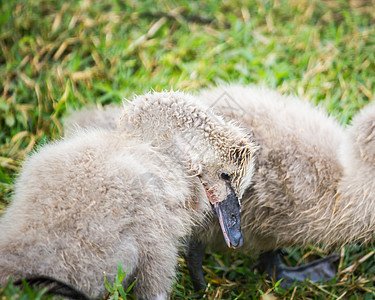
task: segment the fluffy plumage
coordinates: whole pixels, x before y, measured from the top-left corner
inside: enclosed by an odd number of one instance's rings
[[[293,245],[305,245],[311,243],[321,243],[327,246],[335,245],[340,246],[352,242],[365,242],[372,238],[375,224],[374,189],[373,177],[375,170],[375,134],[375,106],[367,106],[354,118],[351,126],[346,130],[324,111],[294,96],[282,95],[275,91],[261,87],[233,85],[229,85],[202,91],[199,95],[200,100],[228,122],[234,120],[254,133],[254,138],[260,148],[257,154],[258,162],[253,178],[253,184],[246,192],[242,200],[242,229],[245,241],[242,250],[266,251]],[[204,230],[197,235],[215,249],[226,250],[217,226],[212,226],[210,231]],[[92,126],[87,123],[82,126]]]
[[[95,298],[105,294],[103,275],[104,270],[109,280],[113,281],[117,264],[121,262],[124,270],[130,269],[127,283],[137,280],[135,293],[140,297],[150,298],[168,291],[173,281],[173,273],[179,238],[186,234],[191,222],[191,218],[186,207],[194,194],[187,174],[180,168],[172,168],[176,164],[167,157],[160,158],[160,154],[147,144],[140,144],[138,140],[112,133],[96,131],[78,133],[70,139],[43,147],[27,161],[17,182],[13,203],[6,211],[0,222],[0,250],[0,283],[4,284],[10,274],[16,279],[37,274],[48,275],[72,284]],[[158,164],[161,158],[171,168]],[[168,216],[168,218],[155,218],[155,215]]]
[[[119,127],[120,119],[123,114],[123,109],[119,107],[115,106],[107,106],[103,108],[99,108],[91,109],[87,108],[81,111],[77,111],[73,112],[68,116],[64,120],[64,126],[65,136],[69,136],[75,133],[78,127],[83,128],[98,128],[113,131],[117,131]]]
[[[352,125],[346,130],[324,112],[293,96],[284,96],[265,88],[230,85],[204,91],[198,96],[202,101],[211,106],[216,113],[222,114],[229,120],[236,120],[242,125],[253,131],[255,141],[261,145],[258,155],[258,165],[253,178],[253,185],[243,198],[242,217],[242,228],[244,236],[244,250],[272,250],[292,245],[302,245],[320,243],[327,246],[340,246],[353,242],[365,242],[373,238],[373,232],[375,227],[374,206],[375,187],[373,177],[375,173],[374,150],[375,106],[370,106],[362,110],[354,119]],[[209,234],[205,231],[201,236],[211,247],[225,249],[217,241],[218,232],[215,230]],[[222,98],[225,94],[227,101],[217,101]]]
[[[135,281],[134,292],[137,297],[149,299],[156,297],[165,298],[173,281],[178,247],[182,237],[188,235],[193,224],[203,222],[205,214],[211,212],[205,188],[209,189],[219,199],[223,199],[221,184],[216,174],[221,169],[229,170],[235,179],[233,186],[239,196],[242,192],[241,187],[250,184],[254,161],[255,145],[242,130],[210,115],[190,96],[180,93],[152,93],[138,97],[122,118],[122,127],[118,132],[105,129],[80,129],[66,139],[42,147],[27,160],[16,183],[14,199],[0,220],[0,284],[4,284],[10,275],[16,279],[34,275],[46,275],[69,283],[95,298],[105,295],[103,276],[105,270],[109,281],[113,280],[119,263],[128,271],[125,284]],[[242,169],[250,170],[248,177],[235,175],[243,173]],[[194,148],[188,147],[190,142],[190,137],[196,142]],[[232,153],[246,152],[240,157],[232,157]],[[152,127],[153,135],[147,134]],[[191,116],[193,110],[196,114]]]

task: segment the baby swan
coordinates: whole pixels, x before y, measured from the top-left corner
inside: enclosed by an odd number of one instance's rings
[[[17,180],[13,201],[0,219],[0,285],[4,285],[11,275],[15,280],[27,277],[48,276],[71,285],[93,298],[103,297],[106,293],[103,271],[110,282],[114,280],[119,262],[127,272],[123,286],[136,282],[132,291],[137,298],[148,299],[166,299],[174,279],[178,248],[183,237],[189,235],[194,224],[206,225],[206,216],[211,214],[211,204],[216,207],[228,246],[237,247],[243,242],[240,227],[240,198],[250,185],[254,167],[256,146],[246,132],[234,125],[206,112],[206,108],[193,97],[179,92],[164,92],[139,96],[126,108],[118,131],[99,129],[78,130],[69,137],[42,147],[26,161]],[[238,211],[228,216],[225,209],[228,205]],[[235,220],[229,224],[227,219],[233,216]]]

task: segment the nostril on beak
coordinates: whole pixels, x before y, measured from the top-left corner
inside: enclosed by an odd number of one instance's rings
[[[238,218],[234,215],[232,215],[231,218],[231,222],[230,226],[232,227],[236,225],[238,221]]]

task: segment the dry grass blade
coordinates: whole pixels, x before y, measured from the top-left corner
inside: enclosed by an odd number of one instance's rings
[[[135,41],[129,45],[128,50],[130,52],[131,52],[136,48],[147,41],[149,39],[166,23],[167,19],[166,17],[161,17],[157,22],[153,24],[147,33],[141,36]]]
[[[361,264],[374,255],[375,251],[373,250],[364,256],[356,262],[350,266],[341,271],[341,273],[345,273],[352,272]]]
[[[336,299],[339,297],[335,295],[325,289],[321,286],[320,286],[317,284],[309,280],[310,284],[311,284],[321,291],[330,296],[334,299]]]

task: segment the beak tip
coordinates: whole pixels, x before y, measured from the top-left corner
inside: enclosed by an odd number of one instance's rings
[[[242,234],[242,232],[240,236],[240,237],[235,240],[238,241],[236,244],[231,243],[231,248],[235,249],[241,247],[243,244],[244,240]]]

